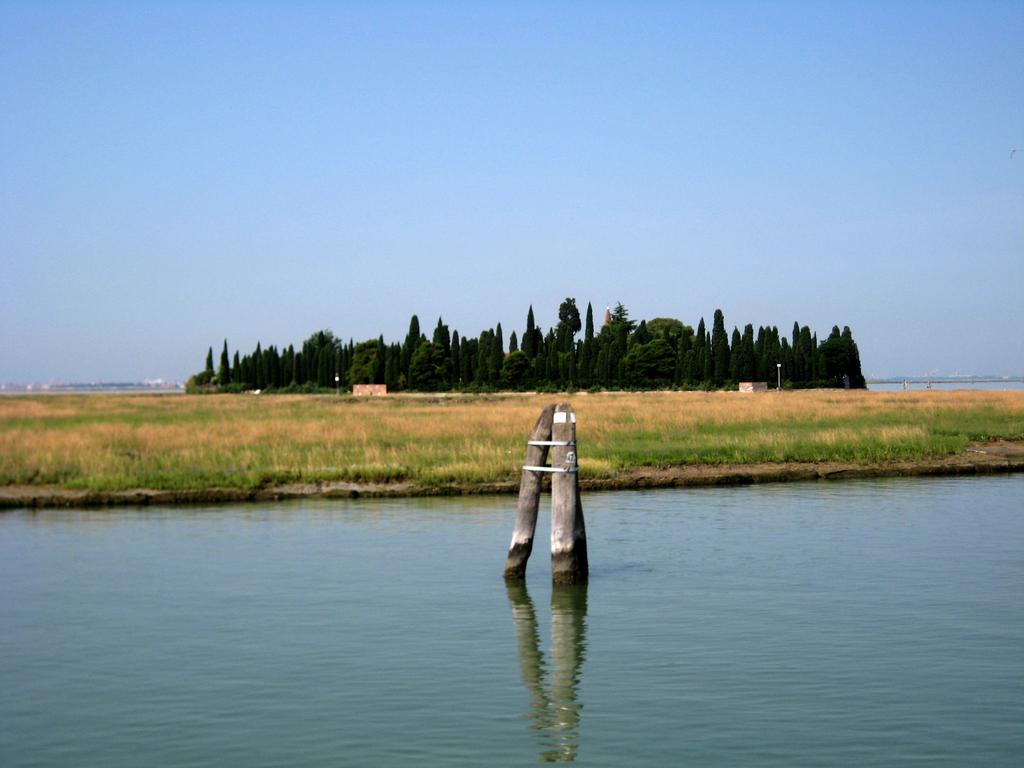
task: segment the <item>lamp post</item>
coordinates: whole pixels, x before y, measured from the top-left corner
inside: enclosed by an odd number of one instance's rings
[[[777,383],[777,390],[781,392],[781,363],[777,363],[777,376],[778,374]]]
[[[336,387],[336,392],[340,397],[340,375],[336,372],[334,379],[335,377]]]

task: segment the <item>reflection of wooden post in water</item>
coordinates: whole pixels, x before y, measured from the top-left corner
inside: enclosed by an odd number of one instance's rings
[[[551,604],[552,617],[551,626],[553,672],[551,682],[551,700],[554,728],[558,735],[554,748],[545,756],[552,761],[569,762],[574,761],[579,746],[578,729],[582,705],[577,700],[577,690],[580,680],[580,672],[585,654],[585,619],[587,604],[587,588],[585,584],[553,585]]]
[[[576,699],[586,647],[585,624],[587,605],[587,585],[554,585],[551,602],[551,652],[553,669],[549,685],[545,684],[546,672],[534,607],[524,583],[512,582],[506,584],[516,629],[518,652],[523,683],[530,694],[531,708],[529,715],[531,727],[539,732],[542,751],[540,756],[543,762],[571,762],[575,760],[579,746],[579,725],[582,706]]]
[[[505,583],[512,608],[517,638],[517,651],[520,664],[522,682],[530,694],[531,702],[530,718],[536,729],[550,729],[549,698],[542,683],[546,675],[543,656],[540,647],[540,639],[537,621],[533,603],[526,589],[525,582],[510,582]]]
[[[529,438],[520,487],[515,528],[504,571],[505,580],[524,580],[527,562],[532,550],[543,473],[551,473],[552,514],[551,547],[553,584],[571,584],[586,583],[588,576],[586,535],[579,490],[576,436],[576,416],[569,402],[543,409]],[[552,466],[545,466],[549,446],[552,448]]]

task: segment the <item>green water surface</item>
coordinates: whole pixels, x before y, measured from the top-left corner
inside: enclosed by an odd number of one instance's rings
[[[514,498],[304,502],[254,506],[0,513],[0,766],[504,766],[563,761],[596,766],[761,766],[1024,765],[1024,476],[980,479],[863,481],[721,489],[591,494],[585,498],[591,567],[589,587],[552,590],[546,551],[549,523],[543,515],[526,586],[507,589],[500,576],[514,517]]]

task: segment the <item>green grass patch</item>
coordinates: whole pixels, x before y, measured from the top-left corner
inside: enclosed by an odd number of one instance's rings
[[[556,396],[398,397],[376,400],[320,395],[190,397],[186,396],[58,396],[0,398],[0,485],[51,485],[92,491],[233,489],[252,490],[288,483],[353,482],[412,482],[427,488],[514,481],[519,477],[527,435],[540,409]],[[631,468],[801,462],[870,464],[933,459],[961,452],[971,443],[995,439],[1024,440],[1024,392],[847,393],[804,391],[763,395],[711,392],[576,394],[573,398],[579,419],[578,433],[581,467],[591,477],[606,477]]]

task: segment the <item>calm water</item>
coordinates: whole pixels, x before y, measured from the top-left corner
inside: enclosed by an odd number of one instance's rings
[[[937,765],[1018,766],[1024,764],[1024,475],[1007,478],[802,484],[737,489],[590,494],[585,499],[592,569],[590,588],[552,591],[543,545],[535,552],[526,589],[507,590],[500,576],[513,521],[514,499],[326,502],[200,509],[20,512],[0,514],[0,765],[134,766],[517,765],[574,760],[583,765]]]
[[[907,391],[945,390],[943,391],[964,390],[1005,391],[1018,391],[1024,389],[1024,381],[1016,380],[1006,380],[1002,381],[989,381],[971,382],[967,381],[953,382],[933,382],[921,381],[910,381],[907,385]],[[869,391],[878,392],[887,392],[904,391],[903,383],[897,382],[875,382],[867,384]]]

